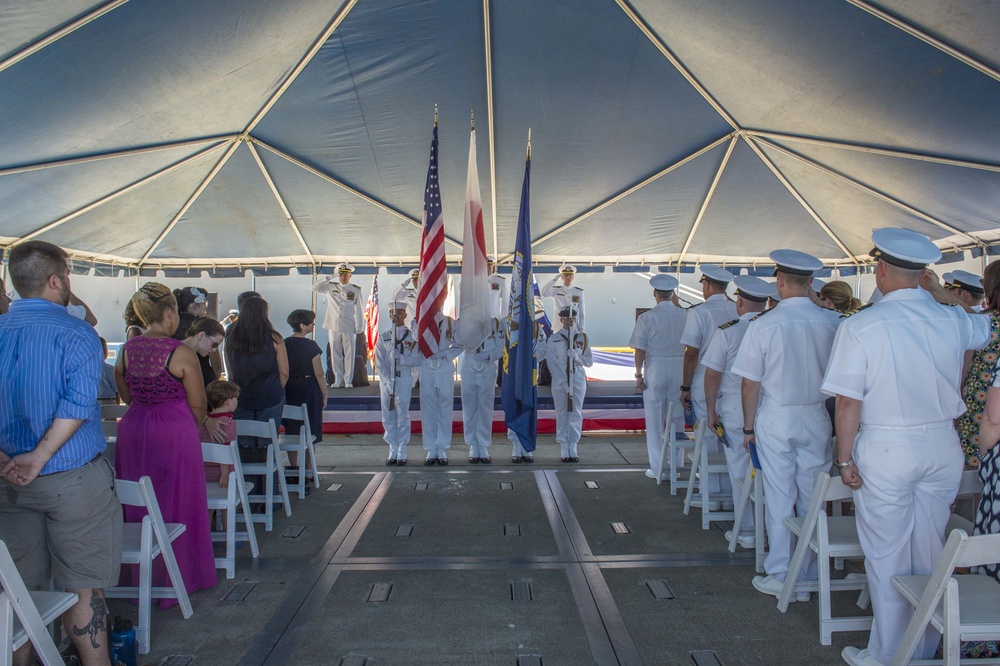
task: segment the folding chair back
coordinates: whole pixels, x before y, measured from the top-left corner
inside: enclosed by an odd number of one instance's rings
[[[65,592],[28,592],[4,541],[0,541],[0,665],[9,666],[13,652],[30,639],[44,666],[62,665],[63,661],[53,640],[46,627],[78,601],[78,594]]]
[[[673,443],[676,441],[676,433],[673,423],[674,403],[668,404],[664,427],[661,436],[661,452],[660,465],[658,470],[653,470],[656,474],[656,481],[657,485],[661,485],[663,480],[665,470],[669,470],[670,476],[669,481],[671,485],[671,494],[675,494],[674,490],[673,467],[668,461],[668,456],[673,455],[674,447]]]
[[[252,485],[244,481],[237,443],[235,441],[230,444],[202,443],[203,462],[230,465],[227,487],[223,488],[214,482],[207,482],[207,501],[209,510],[225,510],[226,533],[222,534],[212,532],[213,541],[226,541],[225,557],[215,558],[216,567],[225,569],[228,580],[235,577],[235,543],[237,538],[248,539],[254,559],[259,556],[259,549],[249,508],[248,493]],[[236,528],[237,508],[241,508],[247,528],[246,532],[237,532]]]
[[[266,462],[262,463],[242,463],[243,475],[264,475],[264,494],[252,494],[248,496],[251,502],[265,502],[265,514],[253,514],[253,519],[264,524],[266,531],[271,531],[273,527],[274,483],[274,474],[277,473],[281,499],[286,515],[290,517],[292,513],[284,470],[284,455],[279,449],[277,429],[273,418],[266,422],[251,420],[236,420],[237,436],[241,436],[262,438],[269,440]]]
[[[185,524],[164,522],[150,477],[144,476],[137,482],[115,479],[116,492],[122,505],[143,507],[148,511],[141,523],[125,523],[123,531],[122,564],[139,564],[139,587],[115,587],[106,589],[106,596],[113,598],[139,598],[139,622],[135,632],[140,654],[147,654],[150,649],[151,599],[176,598],[185,619],[191,617],[193,610],[171,545],[186,529]],[[152,562],[158,556],[162,556],[172,587],[152,587]]]
[[[311,474],[314,486],[319,487],[318,472],[314,447],[314,438],[309,421],[307,408],[306,404],[298,405],[285,405],[283,409],[282,420],[295,421],[302,423],[298,435],[279,435],[279,449],[286,452],[298,452],[298,483],[290,485],[290,489],[299,493],[300,500],[306,496],[307,475]],[[309,468],[307,474],[307,461]]]
[[[694,490],[699,485],[696,477],[699,473],[702,446],[706,429],[704,420],[696,421],[695,428],[694,449],[691,455],[691,462],[689,475],[683,507],[683,514],[688,515]]]
[[[766,538],[764,520],[764,498],[762,478],[762,470],[755,470],[752,461],[747,464],[747,472],[742,482],[733,480],[734,490],[738,488],[740,492],[735,502],[733,524],[735,529],[731,530],[728,551],[735,554],[738,542],[739,531],[735,526],[743,524],[743,516],[748,509],[754,511],[755,557],[755,570],[759,573],[764,573],[764,561],[766,557],[766,550],[765,546]],[[750,502],[754,505],[749,509]]]

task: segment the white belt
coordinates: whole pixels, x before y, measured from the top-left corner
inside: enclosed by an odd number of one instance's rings
[[[864,429],[894,431],[906,430],[911,431],[925,431],[945,429],[951,430],[954,429],[954,422],[951,420],[947,420],[912,426],[879,425],[875,424],[862,424],[860,428]]]

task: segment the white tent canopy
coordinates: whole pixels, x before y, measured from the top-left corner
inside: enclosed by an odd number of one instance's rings
[[[808,251],[832,264],[852,266],[866,259],[871,228],[898,225],[926,233],[944,249],[983,248],[1000,238],[1000,8],[989,0],[752,0],[552,0],[538,3],[513,0],[171,0],[36,0],[0,4],[0,246],[39,237],[90,261],[147,268],[240,266],[416,263],[433,109],[440,107],[441,175],[449,258],[459,258],[470,109],[475,113],[488,244],[501,258],[512,251],[528,130],[532,132],[532,230],[536,261],[665,265],[711,260],[752,265],[778,245]]]

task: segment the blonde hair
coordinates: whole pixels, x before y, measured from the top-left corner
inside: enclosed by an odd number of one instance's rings
[[[177,310],[177,301],[169,288],[162,284],[154,282],[147,282],[131,298],[132,308],[147,329],[152,324],[162,322],[166,311],[170,309]]]
[[[820,299],[829,299],[836,310],[843,313],[855,310],[862,306],[862,302],[853,296],[853,291],[851,287],[847,282],[841,281],[830,281],[820,291]]]

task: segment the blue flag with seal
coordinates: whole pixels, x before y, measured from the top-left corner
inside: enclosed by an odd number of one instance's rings
[[[518,222],[510,292],[507,327],[502,366],[503,377],[501,395],[506,424],[517,436],[524,451],[531,452],[536,449],[537,429],[537,369],[534,328],[535,321],[534,290],[532,285],[530,219],[530,145],[526,162]]]

